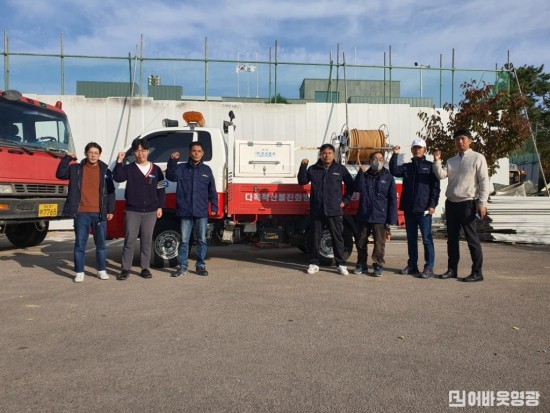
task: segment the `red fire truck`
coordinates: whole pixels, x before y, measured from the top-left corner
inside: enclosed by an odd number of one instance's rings
[[[205,152],[203,161],[211,167],[217,185],[219,213],[211,218],[208,229],[209,239],[224,243],[231,243],[248,240],[266,243],[290,243],[305,251],[305,237],[309,223],[309,186],[302,186],[297,183],[297,167],[295,159],[294,141],[256,141],[236,140],[234,134],[233,113],[229,112],[230,121],[225,121],[222,129],[206,127],[202,114],[198,112],[187,112],[182,115],[186,125],[179,126],[178,121],[165,119],[162,128],[152,130],[140,136],[150,142],[149,160],[164,169],[172,151],[179,151],[181,160],[188,160],[188,144],[193,141],[201,141]],[[168,182],[166,188],[167,194],[166,207],[162,219],[158,220],[154,231],[153,264],[157,266],[175,266],[180,237],[179,230],[179,220],[175,214],[175,183]],[[108,238],[124,238],[124,183],[117,185],[117,202],[115,216],[108,224]],[[345,212],[344,221],[345,225],[344,238],[346,256],[352,253],[357,226],[354,219],[359,197],[356,192]],[[325,230],[321,242],[322,265],[330,265],[333,259],[332,244],[329,231]],[[127,147],[125,162],[135,161],[133,152]],[[359,165],[346,165],[354,177],[357,172]]]
[[[74,152],[74,146],[66,114],[63,111],[61,102],[57,102],[54,106],[25,97],[15,90],[0,91],[0,233],[5,235],[11,243],[17,247],[26,247],[38,245],[44,240],[51,220],[61,219],[62,210],[67,193],[68,182],[56,179],[55,174],[60,159],[67,152]]]

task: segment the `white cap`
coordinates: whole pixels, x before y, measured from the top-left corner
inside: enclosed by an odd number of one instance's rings
[[[418,146],[426,148],[426,144],[424,140],[419,138],[417,139],[413,139],[412,144],[411,142],[411,147]]]

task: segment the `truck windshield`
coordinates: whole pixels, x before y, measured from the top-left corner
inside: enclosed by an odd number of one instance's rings
[[[198,141],[203,145],[204,153],[203,161],[208,163],[212,158],[212,139],[209,131],[199,130],[191,131],[173,130],[171,131],[162,131],[150,134],[146,137],[150,145],[148,160],[155,163],[160,163],[167,162],[172,152],[176,151],[180,152],[180,160],[184,162],[188,161],[189,153],[188,145],[194,140]],[[135,156],[132,150],[129,148],[126,159],[128,163],[135,161]]]
[[[9,101],[0,99],[0,144],[5,144],[10,143],[17,146],[22,146],[31,150],[49,150],[70,152],[74,152],[74,145],[66,116],[61,112],[28,104],[28,103],[17,101]]]

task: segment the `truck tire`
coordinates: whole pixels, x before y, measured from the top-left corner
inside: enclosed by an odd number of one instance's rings
[[[354,240],[353,239],[353,232],[351,228],[350,228],[346,225],[344,225],[343,237],[344,245],[344,259],[347,260],[353,251]]]
[[[45,238],[47,234],[49,226],[49,222],[44,222],[44,225],[42,226],[34,222],[29,223],[24,223],[12,225],[7,225],[5,233],[7,238],[15,247],[24,248],[39,245]]]
[[[321,266],[332,266],[334,256],[332,244],[332,239],[329,231],[330,230],[326,229],[322,231],[319,248],[319,261]]]
[[[320,264],[323,266],[328,266],[332,265],[334,256],[332,245],[332,241],[329,230],[326,229],[322,231],[319,253],[320,253]],[[344,245],[344,252],[343,256],[344,260],[347,260],[353,251],[353,232],[348,226],[344,225],[343,237]]]
[[[181,239],[179,227],[179,222],[174,220],[159,220],[156,225],[153,233],[152,260],[153,267],[163,268],[164,267],[173,267],[177,266],[177,262],[178,250]]]

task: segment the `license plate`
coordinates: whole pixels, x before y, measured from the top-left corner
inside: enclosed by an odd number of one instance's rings
[[[39,204],[39,208],[38,215],[40,217],[53,217],[57,216],[58,210],[58,205],[56,204]]]

